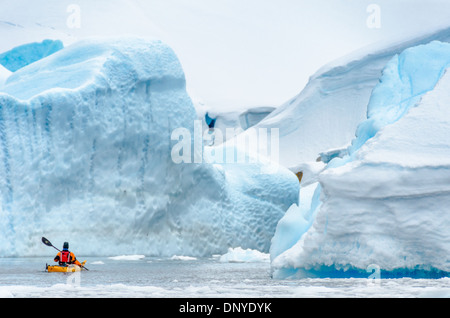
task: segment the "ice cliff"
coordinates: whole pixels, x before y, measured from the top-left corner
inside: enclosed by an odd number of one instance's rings
[[[334,158],[318,176],[318,182],[302,189],[300,193],[300,206],[293,206],[281,221],[274,237],[271,253],[274,276],[280,278],[314,276],[369,276],[367,269],[378,268],[382,277],[410,276],[415,277],[439,277],[450,272],[450,159],[450,74],[447,70],[450,66],[450,44],[436,41],[423,45],[414,46],[391,58],[385,67],[379,82],[373,90],[367,108],[367,118],[358,125],[356,136],[348,150],[348,154],[342,158]]]
[[[185,78],[181,65],[173,51],[160,41],[131,38],[83,40],[14,72],[0,89],[0,241],[0,256],[48,255],[49,251],[40,241],[40,236],[47,236],[53,243],[68,241],[77,255],[102,255],[137,254],[169,256],[176,255],[201,256],[225,252],[231,247],[251,248],[267,252],[277,223],[292,203],[297,202],[299,186],[295,175],[280,166],[276,173],[263,174],[264,163],[235,164],[175,163],[171,153],[176,142],[171,137],[173,130],[182,127],[193,134],[196,112],[185,89]]]

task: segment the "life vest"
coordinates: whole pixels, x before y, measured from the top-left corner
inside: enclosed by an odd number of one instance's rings
[[[70,253],[71,255],[70,251],[62,251],[60,257],[60,262],[63,263],[70,263],[71,260]]]

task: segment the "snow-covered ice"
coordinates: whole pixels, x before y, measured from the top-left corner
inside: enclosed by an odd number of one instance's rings
[[[218,145],[227,140],[236,137],[244,131],[254,126],[260,122],[276,109],[273,107],[248,107],[244,108],[242,107],[233,110],[232,107],[227,107],[223,108],[217,107],[212,107],[204,104],[204,102],[194,100],[194,105],[197,112],[198,119],[201,121],[205,129],[207,129],[210,122],[214,121],[213,127],[216,131],[219,130],[222,136],[222,140],[215,140],[213,145]]]
[[[450,177],[450,141],[448,133],[450,129],[450,74],[447,70],[450,65],[450,44],[435,41],[428,44],[412,47],[393,57],[386,66],[379,83],[374,89],[368,107],[368,118],[359,125],[356,137],[349,149],[349,156],[333,159],[319,176],[321,190],[320,203],[314,210],[315,217],[311,227],[305,226],[304,221],[297,226],[299,239],[282,253],[275,252],[273,264],[276,277],[319,275],[317,276],[366,275],[366,268],[375,264],[383,276],[438,277],[450,272],[450,261],[448,254],[450,247],[449,229],[450,225]],[[290,217],[290,212],[280,223],[279,227],[293,226],[301,214],[297,210],[295,218]],[[300,205],[305,211],[314,205],[307,201],[303,207],[301,195]],[[274,237],[274,250],[279,245]]]
[[[35,43],[29,43],[18,46],[9,51],[0,54],[0,64],[9,70],[13,72],[17,71],[17,70],[48,56],[62,49],[64,44],[59,40],[51,40],[47,39],[43,41]]]

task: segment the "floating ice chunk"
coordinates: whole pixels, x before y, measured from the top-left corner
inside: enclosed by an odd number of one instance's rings
[[[54,241],[69,241],[77,255],[109,256],[128,253],[167,257],[175,255],[206,256],[225,252],[229,246],[240,246],[267,252],[277,223],[291,204],[298,201],[299,183],[294,174],[285,168],[269,169],[273,165],[265,162],[220,164],[175,162],[172,151],[177,142],[171,139],[174,130],[180,127],[194,136],[195,110],[186,89],[185,76],[180,62],[172,49],[160,41],[131,37],[80,41],[13,73],[6,84],[0,87],[0,201],[1,205],[0,230],[0,255],[43,255],[46,250],[40,243],[43,232]],[[188,138],[188,147],[197,142]]]
[[[335,158],[318,177],[322,188],[319,208],[315,212],[314,223],[305,233],[300,225],[297,230],[303,234],[293,246],[276,256],[272,263],[275,277],[334,276],[350,276],[369,277],[367,270],[372,264],[379,268],[381,277],[411,276],[416,277],[436,277],[447,276],[450,271],[449,253],[450,249],[450,144],[450,71],[450,43],[431,42],[432,43],[411,48],[393,59],[387,66],[380,82],[373,92],[368,114],[368,120],[361,125],[349,156],[345,159]],[[278,242],[273,248],[282,245]]]
[[[249,249],[243,249],[240,247],[235,248],[229,248],[228,252],[220,257],[220,262],[239,263],[263,262],[269,262],[269,254],[258,252],[260,251]]]
[[[115,256],[109,257],[107,258],[114,260],[118,260],[123,261],[121,260],[128,261],[133,261],[140,260],[146,257],[144,256],[146,255],[118,255],[120,256]]]
[[[171,257],[171,260],[175,260],[188,261],[197,260],[197,258],[196,257],[186,256],[181,256],[175,255]]]

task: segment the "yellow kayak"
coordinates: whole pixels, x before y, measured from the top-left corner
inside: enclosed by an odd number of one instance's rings
[[[53,265],[46,265],[46,271],[49,272],[66,272],[64,273],[78,272],[84,270],[86,270],[79,266],[74,264],[71,264],[67,266]],[[82,263],[83,267],[86,263],[86,261],[83,261]]]

